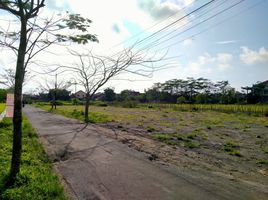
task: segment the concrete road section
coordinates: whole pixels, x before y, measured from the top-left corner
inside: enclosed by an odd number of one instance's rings
[[[139,152],[113,139],[105,137],[102,133],[106,129],[96,125],[86,125],[80,122],[57,115],[52,114],[34,107],[26,106],[24,112],[38,133],[41,140],[45,147],[47,153],[53,161],[56,167],[58,172],[64,181],[70,193],[71,198],[85,200],[97,199],[132,200],[136,199],[141,200],[149,199],[156,200],[174,200],[172,199],[193,200],[202,199],[206,200],[229,199],[265,199],[265,195],[257,192],[245,185],[220,177],[204,174],[193,173],[179,170],[168,165],[162,165],[159,163],[150,161],[145,153]]]

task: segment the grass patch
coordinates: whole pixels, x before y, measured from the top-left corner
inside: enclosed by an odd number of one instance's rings
[[[264,153],[268,154],[268,147],[266,148],[264,148],[262,149]]]
[[[187,141],[184,143],[185,147],[192,149],[195,148],[199,148],[200,146],[201,145],[197,142],[191,141]]]
[[[195,148],[199,148],[200,146],[200,144],[199,143],[195,141],[191,141],[187,138],[184,138],[182,135],[178,134],[152,134],[151,137],[152,138],[159,141],[166,143],[166,144],[174,146],[179,145],[183,142],[183,146],[191,149]]]
[[[256,164],[261,165],[263,165],[268,164],[268,161],[266,160],[258,160],[256,163]]]
[[[229,154],[234,156],[241,157],[242,157],[242,155],[240,151],[238,150],[233,150],[229,152]]]
[[[153,127],[149,126],[147,128],[147,132],[153,132],[157,130]]]
[[[0,103],[0,114],[5,110],[6,104],[2,103]]]
[[[1,127],[0,132],[0,199],[3,200],[13,199],[14,200],[28,200],[28,199],[32,200],[53,199],[60,200],[67,199],[64,194],[64,191],[57,176],[53,171],[51,163],[46,155],[42,146],[39,142],[36,134],[26,118],[24,118],[23,123],[23,139],[22,154],[21,171],[19,175],[16,180],[15,185],[11,188],[5,188],[4,184],[8,176],[9,171],[10,167],[12,147],[12,121],[9,119],[4,119],[0,124]]]
[[[187,135],[186,137],[189,139],[193,139],[197,137],[197,133],[195,132],[192,133]]]
[[[227,152],[231,155],[240,157],[242,156],[239,150],[236,149],[239,148],[239,144],[233,141],[225,141],[223,145],[223,150]]]
[[[47,111],[65,116],[69,118],[72,118],[77,119],[81,121],[84,121],[84,107],[78,106],[57,106],[57,109],[51,109],[51,106],[43,105],[42,105],[38,104],[40,105],[35,105],[35,106]],[[94,123],[102,123],[111,122],[112,120],[109,116],[103,113],[89,111],[89,121],[87,122]]]
[[[172,140],[172,136],[171,136],[167,134],[153,134],[150,136],[154,139],[158,140],[159,141],[166,142],[170,140],[171,138]]]

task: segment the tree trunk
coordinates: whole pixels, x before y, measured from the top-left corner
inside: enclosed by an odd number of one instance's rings
[[[89,94],[87,92],[86,97],[85,108],[85,112],[84,119],[86,123],[89,122],[89,115],[88,117],[89,113],[89,100],[90,102],[89,98]]]
[[[22,142],[22,88],[24,76],[24,71],[25,73],[24,66],[25,56],[27,45],[27,20],[22,18],[21,19],[21,26],[20,43],[18,53],[18,57],[16,67],[15,81],[14,100],[14,105],[13,126],[13,140],[12,159],[10,172],[9,183],[13,184],[17,175],[20,171],[21,156]]]

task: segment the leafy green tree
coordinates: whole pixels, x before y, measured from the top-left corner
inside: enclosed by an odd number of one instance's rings
[[[106,88],[104,91],[104,101],[112,102],[113,101],[116,99],[116,92],[115,94],[114,89],[110,88]]]
[[[196,103],[201,104],[206,103],[206,94],[200,93],[196,95],[195,100]]]
[[[184,96],[181,96],[177,98],[177,102],[178,104],[182,104],[186,102],[186,100]]]
[[[125,89],[127,90],[122,90],[118,96],[118,98],[117,96],[118,101],[133,101],[137,99],[139,95],[139,92],[138,92],[131,90]]]
[[[160,98],[160,93],[161,93],[158,89],[154,88],[147,90],[145,94],[146,94],[146,97],[147,101],[152,102],[158,102]]]
[[[6,101],[6,97],[7,93],[6,89],[0,89],[0,102],[2,103]]]
[[[79,15],[70,15],[66,18],[62,18],[56,21],[51,18],[45,19],[44,20],[38,19],[40,9],[44,7],[45,0],[0,0],[0,9],[7,12],[17,19],[19,23],[19,30],[10,32],[8,27],[6,27],[7,31],[0,31],[0,45],[13,50],[16,54],[17,58],[15,76],[14,99],[13,135],[13,143],[11,167],[9,179],[7,184],[11,186],[14,182],[16,177],[20,170],[21,157],[22,137],[22,90],[26,67],[32,62],[30,62],[36,55],[56,42],[65,42],[70,41],[83,44],[89,41],[97,41],[96,35],[86,33],[91,21],[83,18]],[[71,30],[72,29],[82,32],[82,34],[75,34],[67,35],[56,32],[66,28]]]
[[[70,94],[71,92],[65,89],[61,89],[57,88],[58,89],[50,89],[48,94],[48,98],[49,100],[53,100],[55,93],[56,95],[56,99],[58,100],[65,101],[69,101],[71,99]]]

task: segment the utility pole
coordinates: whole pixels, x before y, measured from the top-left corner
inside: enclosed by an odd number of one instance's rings
[[[77,84],[76,79],[74,83],[75,87],[75,105],[77,105],[77,100],[76,96],[77,88]]]
[[[55,108],[56,110],[56,100],[57,86],[57,74],[55,74],[55,83],[54,92],[52,105],[52,109]]]

